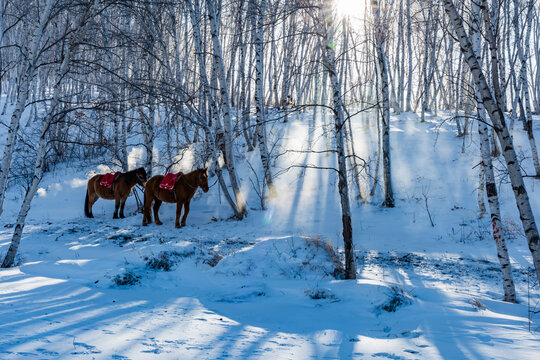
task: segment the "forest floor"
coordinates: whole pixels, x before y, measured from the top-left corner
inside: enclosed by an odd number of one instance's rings
[[[519,304],[503,303],[501,279],[488,216],[479,219],[476,192],[478,180],[478,145],[469,137],[457,139],[453,125],[437,116],[422,124],[412,113],[393,118],[391,130],[393,178],[396,208],[380,208],[380,193],[376,191],[370,205],[353,203],[353,229],[358,271],[357,281],[336,279],[342,247],[339,205],[334,173],[327,170],[289,168],[291,164],[330,167],[334,164],[333,156],[288,152],[292,150],[321,149],[326,146],[320,127],[309,123],[308,115],[270,128],[275,147],[278,197],[268,200],[267,210],[260,210],[259,200],[250,179],[256,183],[257,152],[239,151],[240,177],[251,209],[245,221],[229,220],[232,214],[215,185],[207,193],[197,192],[185,228],[174,229],[174,206],[166,203],[161,209],[163,225],[143,227],[132,196],[126,205],[126,219],[112,220],[113,201],[98,200],[94,208],[95,219],[83,218],[83,203],[88,175],[104,166],[62,164],[46,175],[30,212],[15,268],[0,269],[0,359],[223,359],[227,358],[316,359],[536,359],[540,351],[540,314],[533,314],[529,323],[529,309],[540,311],[540,293],[507,178],[499,173],[502,210]],[[15,186],[10,189],[0,227],[0,255],[6,254],[23,191]],[[376,144],[376,127],[367,125],[363,119],[353,119],[357,155],[368,160]],[[532,168],[525,134],[517,124],[513,135],[525,170]],[[526,178],[535,215],[540,218],[540,179]],[[540,137],[540,121],[534,120],[536,135]],[[245,165],[249,160],[255,171]]]

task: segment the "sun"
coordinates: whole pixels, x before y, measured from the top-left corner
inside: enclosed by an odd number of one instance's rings
[[[336,10],[338,17],[346,17],[359,19],[363,17],[366,5],[365,0],[334,0]]]

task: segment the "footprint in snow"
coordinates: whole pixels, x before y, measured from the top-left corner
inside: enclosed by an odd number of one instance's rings
[[[72,352],[71,354],[77,355],[84,354],[98,354],[102,352],[99,350],[94,346],[79,342],[73,342],[73,345],[76,347],[81,347],[85,349],[87,350],[85,350]]]
[[[402,357],[394,354],[384,353],[375,353],[377,354],[373,354],[372,357],[381,357],[390,359],[395,360],[404,360],[406,359]]]
[[[159,354],[163,352],[158,348],[153,348],[155,349],[148,350],[144,350],[141,352],[146,353],[150,353]]]
[[[404,352],[407,352],[413,354],[419,354],[419,351],[414,350],[410,349],[405,349]]]
[[[46,349],[42,348],[39,348],[35,350],[41,353],[41,354],[53,356],[57,356],[60,354],[54,351],[50,351]]]
[[[423,332],[415,330],[413,331],[405,331],[401,332],[401,336],[409,338],[417,338],[421,336]]]
[[[35,357],[37,354],[29,352],[19,352],[15,353],[15,355],[20,356],[28,356]]]

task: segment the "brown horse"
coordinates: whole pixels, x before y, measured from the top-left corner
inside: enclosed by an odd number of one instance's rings
[[[154,201],[153,211],[156,225],[163,225],[159,218],[158,212],[162,202],[173,203],[177,203],[176,214],[175,227],[178,228],[185,226],[187,216],[189,212],[191,199],[199,186],[205,193],[209,190],[208,183],[208,173],[206,168],[195,170],[187,174],[178,173],[178,178],[172,190],[161,189],[159,186],[165,176],[159,175],[155,176],[148,180],[145,189],[144,196],[143,219],[143,227],[152,222],[152,217],[150,209]],[[180,225],[179,220],[183,205],[184,213]]]
[[[94,203],[100,198],[115,200],[115,209],[113,219],[118,219],[118,211],[120,207],[120,218],[124,218],[124,211],[125,203],[133,188],[137,184],[138,184],[144,187],[147,180],[147,174],[144,168],[139,168],[128,172],[120,173],[110,188],[99,185],[104,175],[100,174],[93,176],[88,182],[86,198],[85,197],[84,212],[86,217],[93,218],[92,208]]]

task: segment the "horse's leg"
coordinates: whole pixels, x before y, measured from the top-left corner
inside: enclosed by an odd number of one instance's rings
[[[146,226],[153,221],[152,220],[150,209],[151,205],[152,205],[153,197],[150,193],[150,189],[146,188],[144,192],[143,207],[143,226]]]
[[[190,208],[190,200],[187,200],[184,204],[184,213],[181,222],[181,227],[183,227],[186,225],[186,221]]]
[[[99,199],[99,195],[95,192],[94,191],[93,195],[89,196],[89,208],[90,218],[93,218],[93,206],[97,201]]]
[[[159,209],[162,203],[162,201],[156,198],[154,204],[153,209],[155,221],[156,225],[161,225],[163,224],[160,220],[158,215]]]
[[[92,209],[94,193],[93,192],[91,189],[90,182],[87,187],[87,191],[85,199],[85,205],[84,203],[85,209],[85,215],[89,218],[93,218]]]
[[[176,228],[180,228],[180,224],[179,221],[182,209],[183,203],[181,202],[177,202],[176,214],[175,225]]]
[[[124,213],[125,204],[127,200],[127,195],[126,197],[122,198],[120,204],[120,215],[119,213],[120,218],[125,218]]]
[[[114,212],[113,219],[118,219],[118,213],[120,205],[120,200],[121,200],[119,195],[115,194],[115,208]]]

